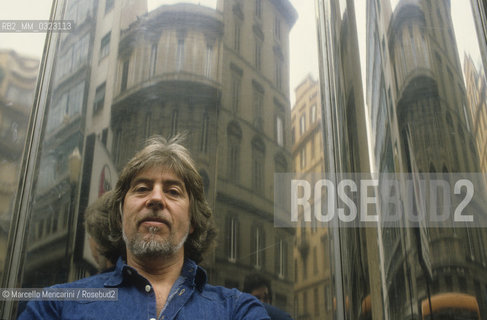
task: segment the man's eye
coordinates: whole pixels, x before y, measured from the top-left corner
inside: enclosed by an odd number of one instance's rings
[[[170,189],[166,192],[169,192],[167,193],[173,196],[179,196],[181,194],[180,190],[176,189]]]
[[[149,191],[149,188],[145,186],[138,186],[134,188],[134,192],[145,192]]]

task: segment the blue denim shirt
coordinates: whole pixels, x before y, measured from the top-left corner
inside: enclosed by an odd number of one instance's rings
[[[79,280],[75,282],[53,286],[53,288],[118,288],[118,301],[62,301],[58,300],[50,301],[33,300],[28,303],[26,309],[18,319],[140,319],[148,320],[153,319],[165,320],[202,319],[216,320],[221,319],[239,319],[257,320],[270,319],[263,306],[257,299],[250,295],[236,290],[207,284],[207,278],[205,270],[189,259],[185,260],[180,277],[173,287],[163,310],[160,315],[156,315],[156,296],[149,281],[119,258],[114,270]]]

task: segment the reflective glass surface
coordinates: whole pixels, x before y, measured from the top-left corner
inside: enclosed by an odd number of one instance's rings
[[[486,52],[482,3],[475,1],[319,1],[321,56],[324,68],[322,87],[327,96],[325,103],[330,146],[328,155],[329,170],[338,172],[414,173],[418,175],[440,173],[447,178],[452,173],[475,173],[485,178],[485,126],[486,112],[484,98]],[[335,293],[338,308],[335,319],[479,319],[485,317],[486,308],[485,247],[486,236],[484,228],[467,228],[457,224],[447,228],[429,228],[400,222],[395,226],[354,229],[333,228],[334,237],[339,243],[333,256],[338,262],[334,264]],[[389,211],[386,203],[378,203],[378,216]],[[485,214],[485,203],[474,208],[481,214]],[[420,192],[414,196],[416,200],[427,195]],[[411,208],[416,213],[420,206]]]
[[[4,288],[37,288],[79,279],[99,272],[103,267],[84,222],[88,206],[114,187],[122,168],[153,134],[170,137],[184,132],[186,145],[196,162],[218,229],[218,244],[202,262],[212,284],[243,289],[245,276],[256,272],[269,280],[268,301],[298,319],[480,319],[487,316],[487,235],[484,228],[461,227],[433,228],[409,224],[345,227],[339,220],[326,224],[313,220],[290,227],[275,226],[275,205],[282,205],[274,173],[293,173],[299,179],[311,179],[311,174],[340,179],[342,173],[485,174],[487,170],[487,141],[485,12],[482,1],[441,0],[237,0],[175,1],[139,0],[39,0],[63,30],[42,33],[46,45],[0,48],[0,279]],[[24,302],[0,300],[1,317],[12,318],[24,308]],[[27,5],[1,20],[47,20],[48,13],[23,17]],[[388,210],[385,203],[378,203],[377,214]],[[485,203],[474,203],[479,210],[485,209]],[[16,38],[30,34],[17,33]]]

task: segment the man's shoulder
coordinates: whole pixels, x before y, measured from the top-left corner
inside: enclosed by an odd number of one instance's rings
[[[204,296],[209,297],[224,299],[234,298],[239,296],[243,293],[237,289],[233,288],[228,288],[221,286],[217,286],[209,284],[205,284],[202,289],[201,291]]]
[[[274,306],[268,304],[264,304],[264,306],[267,312],[272,320],[292,320],[291,316],[286,312]]]
[[[205,284],[201,291],[201,295],[207,302],[203,304],[212,305],[211,309],[222,314],[227,313],[231,315],[233,319],[251,319],[264,320],[269,319],[267,314],[262,304],[253,296],[247,293],[244,293],[235,288],[231,289],[220,286]],[[226,310],[218,311],[218,308]]]
[[[240,304],[248,304],[246,303],[261,305],[261,303],[253,296],[247,293],[242,292],[235,288],[227,288],[222,286],[218,286],[207,284],[205,284],[201,291],[201,295],[207,299],[215,301],[231,301],[235,304],[239,305]]]

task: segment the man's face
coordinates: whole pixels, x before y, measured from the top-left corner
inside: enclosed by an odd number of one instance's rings
[[[268,288],[266,286],[262,286],[251,291],[250,294],[254,296],[259,300],[264,303],[270,304],[270,296]]]
[[[189,197],[182,180],[171,171],[163,167],[152,167],[143,170],[135,176],[124,199],[122,221],[123,235],[127,248],[127,255],[132,255],[140,258],[162,256],[170,256],[183,250],[184,254],[184,243],[188,235],[192,230],[190,222],[190,204]]]

